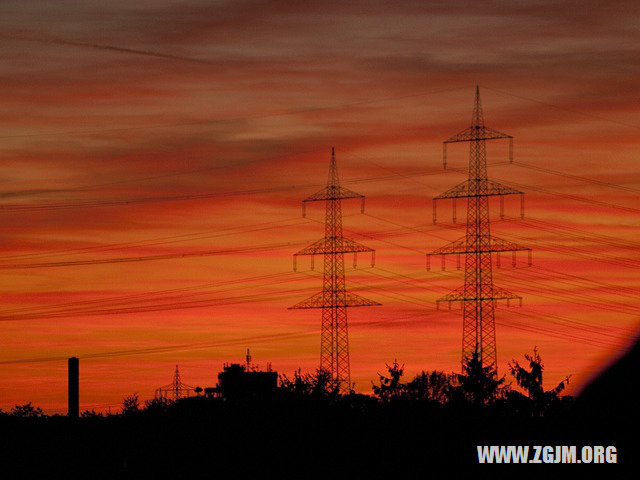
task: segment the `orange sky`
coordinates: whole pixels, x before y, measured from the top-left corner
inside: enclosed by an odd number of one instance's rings
[[[507,144],[489,144],[489,176],[526,193],[526,219],[520,222],[518,198],[506,199],[507,219],[500,221],[495,201],[492,233],[533,249],[534,266],[527,269],[524,255],[513,270],[506,256],[494,282],[524,297],[524,307],[497,310],[498,368],[538,346],[545,363],[548,386],[573,373],[569,391],[576,392],[588,378],[621,352],[638,331],[640,281],[637,137],[640,121],[638,4],[633,2],[481,2],[306,2],[295,7],[284,1],[176,2],[5,2],[0,7],[0,219],[0,409],[31,401],[51,412],[66,409],[66,357],[81,357],[81,409],[115,407],[131,392],[150,399],[155,388],[169,382],[177,363],[187,384],[211,386],[224,361],[240,361],[249,346],[256,362],[290,374],[295,369],[312,370],[318,364],[320,312],[286,309],[320,289],[321,278],[303,258],[298,272],[291,272],[292,253],[322,236],[323,208],[313,204],[303,220],[299,202],[326,182],[330,146],[335,145],[343,185],[368,197],[365,216],[356,201],[344,201],[344,233],[376,250],[377,269],[366,268],[365,258],[346,272],[349,287],[384,306],[350,310],[351,373],[359,391],[368,392],[377,371],[397,358],[410,376],[423,369],[458,370],[462,329],[460,311],[435,310],[435,300],[463,282],[452,258],[446,271],[426,271],[424,254],[464,235],[464,223],[451,224],[449,204],[439,206],[439,225],[431,225],[431,199],[464,180],[469,148],[461,144],[449,148],[449,170],[442,170],[440,142],[469,125],[475,84],[480,84],[487,126],[515,136],[515,164],[507,164]],[[188,257],[108,263],[104,260],[184,255]]]

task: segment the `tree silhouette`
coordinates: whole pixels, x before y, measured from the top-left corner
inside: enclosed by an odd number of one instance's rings
[[[559,395],[565,388],[569,381],[570,375],[565,377],[555,388],[545,391],[543,387],[543,375],[544,365],[536,347],[534,347],[532,355],[524,354],[525,359],[529,362],[529,369],[522,366],[514,359],[508,364],[511,372],[519,386],[525,390],[533,405],[534,413],[540,415],[544,413],[552,403],[558,399]]]
[[[311,385],[311,392],[312,396],[317,397],[326,398],[330,397],[334,398],[339,396],[339,385],[334,381],[330,372],[323,369],[317,369],[315,375],[310,375]]]
[[[416,375],[412,381],[406,384],[405,388],[407,397],[411,399],[432,401],[442,403],[447,403],[451,394],[451,390],[456,382],[457,378],[456,374],[447,374],[441,371],[434,371],[428,372],[422,371],[420,374]]]
[[[404,372],[404,364],[401,368],[395,359],[392,366],[386,365],[389,377],[384,376],[378,373],[379,379],[379,385],[372,384],[372,389],[375,395],[384,402],[388,401],[393,398],[397,398],[402,397],[407,386],[399,382]]]
[[[510,387],[503,385],[506,377],[498,378],[495,369],[489,366],[483,367],[477,350],[472,356],[464,365],[463,370],[464,374],[456,374],[458,386],[452,388],[451,393],[452,397],[457,400],[462,399],[476,406],[490,404],[505,394]]]

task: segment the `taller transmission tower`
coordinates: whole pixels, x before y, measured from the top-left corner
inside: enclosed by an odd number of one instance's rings
[[[427,268],[430,269],[430,256],[442,255],[442,269],[445,269],[444,255],[457,255],[457,266],[460,270],[460,255],[465,255],[465,274],[464,285],[438,300],[436,302],[460,302],[463,310],[462,367],[476,352],[483,366],[492,368],[497,373],[497,357],[495,327],[495,311],[497,300],[506,299],[508,306],[511,299],[522,301],[521,297],[494,285],[492,274],[492,253],[496,253],[496,264],[500,267],[500,252],[512,252],[512,266],[516,265],[516,251],[528,251],[528,261],[531,266],[531,249],[491,236],[489,196],[500,196],[501,215],[504,219],[504,196],[516,194],[521,195],[521,219],[524,215],[524,193],[487,179],[486,140],[509,139],[509,156],[512,161],[512,137],[485,126],[478,87],[477,86],[471,126],[446,140],[443,147],[443,162],[446,169],[446,147],[447,143],[470,142],[468,180],[433,199],[433,220],[436,224],[436,205],[439,200],[452,199],[454,224],[456,220],[455,203],[457,199],[467,198],[467,220],[465,236],[427,255]]]
[[[347,307],[375,306],[380,304],[347,291],[345,286],[344,253],[354,253],[354,267],[357,266],[357,252],[372,252],[371,265],[374,266],[375,256],[374,250],[343,236],[341,200],[346,199],[358,198],[362,199],[361,212],[364,212],[364,196],[340,186],[334,148],[332,147],[327,187],[303,200],[303,218],[306,214],[306,203],[320,201],[325,201],[325,237],[294,254],[294,270],[296,270],[297,256],[310,254],[312,270],[314,256],[322,254],[324,258],[323,287],[321,292],[289,308],[300,309],[322,308],[320,368],[330,374],[335,385],[339,387],[342,393],[348,393],[351,388],[347,312]]]

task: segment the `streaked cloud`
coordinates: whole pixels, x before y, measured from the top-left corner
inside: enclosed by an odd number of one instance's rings
[[[496,282],[526,297],[523,309],[498,310],[498,354],[501,366],[538,344],[551,380],[573,372],[571,388],[576,388],[619,351],[638,328],[637,205],[638,53],[638,2],[461,2],[115,1],[110,3],[67,1],[54,2],[7,1],[1,4],[0,214],[2,218],[0,264],[74,262],[73,267],[2,270],[2,364],[4,408],[31,400],[49,409],[65,405],[64,362],[29,363],[40,357],[63,359],[81,350],[88,360],[83,403],[116,404],[134,389],[147,398],[179,362],[193,384],[206,384],[222,363],[243,355],[245,347],[278,370],[314,369],[317,358],[318,312],[291,312],[285,308],[320,289],[319,258],[314,272],[290,273],[292,252],[323,235],[323,206],[310,207],[307,221],[300,219],[300,200],[325,183],[330,146],[336,146],[343,182],[367,197],[367,216],[345,201],[344,229],[355,239],[376,248],[378,269],[367,268],[364,259],[348,271],[348,285],[385,306],[352,312],[352,374],[363,393],[383,365],[397,357],[409,371],[459,368],[460,313],[435,310],[435,299],[463,282],[454,260],[445,270],[426,271],[424,254],[465,234],[463,225],[450,223],[450,205],[442,205],[440,223],[431,225],[431,198],[464,179],[468,147],[451,148],[448,171],[441,170],[441,141],[469,124],[474,84],[481,85],[487,124],[515,136],[516,164],[505,164],[506,146],[489,146],[490,175],[526,192],[527,216],[518,222],[518,204],[507,201],[507,219],[494,218],[493,233],[534,248],[534,268],[495,269]],[[272,250],[197,258],[187,255],[197,251],[251,248],[258,243],[282,245]],[[116,377],[108,371],[131,365],[131,359],[117,353],[136,351],[137,366]],[[100,262],[108,259],[166,255],[149,262]],[[37,393],[33,386],[53,381],[50,393]],[[206,348],[179,350],[180,345],[210,345]],[[458,204],[459,223],[464,220],[464,207]]]

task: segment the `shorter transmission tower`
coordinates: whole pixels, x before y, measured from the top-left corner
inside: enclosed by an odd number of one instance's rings
[[[166,400],[170,398],[175,401],[181,398],[189,397],[191,393],[195,391],[195,387],[182,383],[178,365],[176,365],[173,382],[167,385],[157,388],[155,392],[155,399]]]
[[[380,304],[347,291],[345,283],[344,260],[344,253],[354,253],[354,268],[357,264],[357,253],[361,252],[372,253],[371,266],[375,262],[374,250],[343,236],[341,200],[357,198],[362,199],[361,212],[364,212],[364,196],[340,186],[334,148],[332,147],[328,180],[327,186],[318,192],[303,200],[303,217],[307,202],[325,201],[325,236],[309,246],[294,254],[294,271],[298,255],[310,255],[312,270],[314,255],[324,255],[323,288],[321,292],[295,305],[290,309],[301,309],[322,308],[320,368],[330,374],[332,380],[342,393],[348,393],[351,388],[349,347],[348,336],[347,307],[376,306]]]

